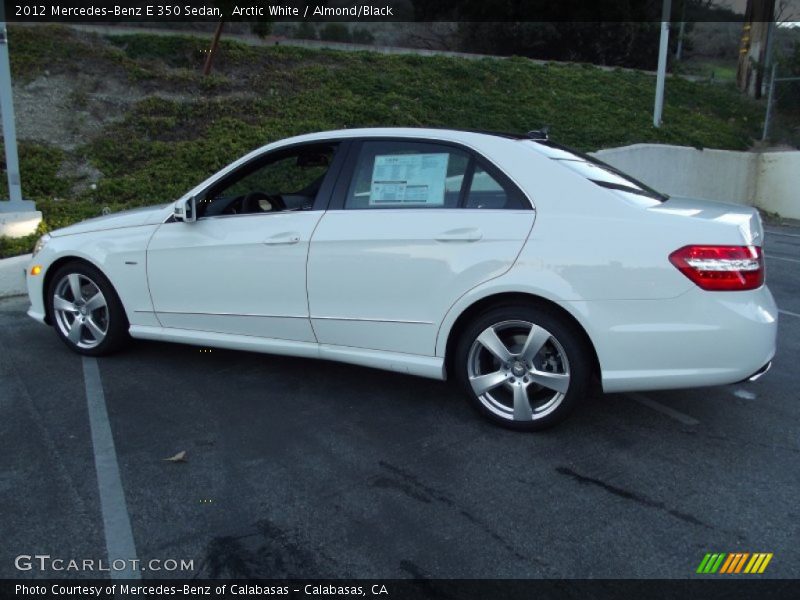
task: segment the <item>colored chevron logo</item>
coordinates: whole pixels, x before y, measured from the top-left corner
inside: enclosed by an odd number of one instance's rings
[[[763,574],[767,566],[773,557],[773,553],[707,553],[702,560],[695,573],[702,574]]]

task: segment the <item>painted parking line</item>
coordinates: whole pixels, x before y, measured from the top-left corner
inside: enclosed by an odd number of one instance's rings
[[[800,318],[800,314],[793,312],[781,309],[777,311],[781,314],[782,314],[795,317]]]
[[[697,419],[658,402],[640,393],[627,393],[626,396],[635,401],[654,410],[672,418],[686,425],[694,426],[700,423]]]
[[[140,571],[134,569],[131,562],[137,558],[131,526],[120,475],[113,437],[108,417],[105,399],[97,361],[92,357],[83,357],[83,370],[87,403],[100,501],[109,566],[113,568],[109,572],[111,579],[141,579]],[[113,569],[114,561],[124,560],[127,568],[119,570]]]
[[[772,259],[785,261],[789,262],[800,263],[800,259],[791,258],[785,257],[781,257],[769,254],[765,254],[766,257]]]

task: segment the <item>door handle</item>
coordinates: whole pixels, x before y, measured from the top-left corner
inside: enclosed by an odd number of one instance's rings
[[[267,239],[262,242],[266,245],[289,245],[298,243],[300,240],[300,235],[295,232],[279,233]]]
[[[482,232],[476,228],[461,228],[443,232],[437,235],[435,239],[441,242],[474,242],[482,239]]]

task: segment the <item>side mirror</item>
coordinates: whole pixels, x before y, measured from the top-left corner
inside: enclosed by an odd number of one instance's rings
[[[173,216],[176,221],[180,221],[188,223],[195,222],[197,218],[197,205],[196,196],[193,196],[186,200],[177,202],[174,206]]]

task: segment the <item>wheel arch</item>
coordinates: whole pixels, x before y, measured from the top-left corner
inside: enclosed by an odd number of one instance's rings
[[[91,266],[99,271],[109,282],[113,288],[114,284],[100,266],[84,257],[75,255],[67,255],[60,257],[51,263],[45,272],[42,287],[42,297],[45,313],[45,322],[49,325],[53,324],[52,316],[50,306],[48,299],[48,291],[55,273],[64,265],[73,262],[80,262]]]
[[[599,379],[601,375],[601,367],[595,346],[583,325],[574,315],[562,306],[551,300],[534,294],[521,292],[501,292],[489,295],[477,300],[465,308],[458,316],[447,334],[444,362],[446,379],[452,371],[452,364],[456,346],[460,337],[470,322],[482,312],[500,306],[526,304],[534,306],[544,307],[556,313],[574,326],[581,336],[591,354],[592,364],[592,373]]]

